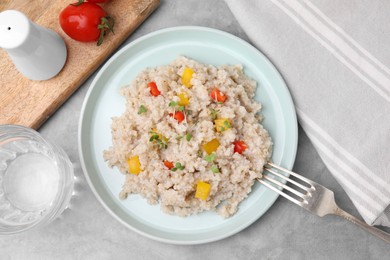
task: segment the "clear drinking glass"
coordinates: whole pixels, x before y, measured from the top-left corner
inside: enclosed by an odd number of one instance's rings
[[[74,177],[73,166],[65,152],[59,147],[47,141],[36,131],[25,127],[13,125],[0,125],[0,235],[5,234],[11,234],[20,232],[49,223],[55,218],[60,215],[67,206],[72,195],[74,183]]]

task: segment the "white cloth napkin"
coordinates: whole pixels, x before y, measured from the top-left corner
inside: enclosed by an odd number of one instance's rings
[[[294,99],[299,122],[310,139],[330,171],[343,187],[366,222],[372,225],[381,225],[390,226],[390,49],[390,28],[390,1],[374,0],[340,1],[324,0],[269,0],[265,1],[255,0],[240,1],[236,0],[226,0],[229,7],[254,45],[266,55],[276,66],[284,78]]]

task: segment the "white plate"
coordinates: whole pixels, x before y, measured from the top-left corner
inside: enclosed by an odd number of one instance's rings
[[[130,196],[125,200],[119,200],[118,196],[125,178],[116,168],[112,169],[107,166],[101,153],[111,145],[111,117],[120,115],[124,112],[125,100],[119,93],[120,88],[129,84],[138,73],[147,67],[168,64],[178,56],[183,55],[203,63],[216,65],[231,64],[242,64],[246,74],[258,82],[258,86],[255,99],[263,104],[264,126],[270,133],[274,143],[272,159],[275,163],[291,169],[295,158],[297,146],[297,122],[293,102],[282,78],[266,57],[248,43],[230,34],[213,29],[200,27],[176,27],[158,31],[147,35],[129,44],[116,53],[102,68],[95,78],[83,104],[79,128],[79,150],[83,169],[87,180],[96,197],[113,216],[127,227],[150,238],[165,242],[177,244],[197,244],[218,240],[237,233],[255,221],[269,209],[279,195],[256,183],[248,197],[240,205],[238,212],[232,217],[224,219],[212,211],[184,218],[161,213],[159,205],[150,205],[138,195]]]

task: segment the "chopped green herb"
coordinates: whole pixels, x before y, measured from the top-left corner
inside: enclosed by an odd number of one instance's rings
[[[158,145],[159,149],[163,149],[161,148],[167,149],[168,145],[168,144],[167,140],[163,139],[165,140],[158,141]]]
[[[215,160],[216,154],[214,153],[209,154],[211,155],[206,155],[204,159],[208,162],[211,163]]]
[[[226,130],[225,127],[220,127],[220,131],[222,132]]]
[[[169,103],[169,107],[173,107],[175,110],[179,111],[183,111],[185,110],[185,106],[180,106],[179,107],[178,102],[174,101],[172,101]]]
[[[231,127],[230,123],[226,120],[225,122],[224,120],[224,125],[227,129],[231,128]]]
[[[169,103],[169,107],[174,107],[178,105],[178,102],[172,101]]]
[[[143,105],[142,104],[139,108],[138,113],[139,115],[146,112],[147,110],[145,106]]]
[[[199,156],[197,157],[202,157],[203,153],[203,151],[202,150],[198,150],[197,155]]]
[[[150,132],[151,136],[149,140],[150,142],[154,142],[160,150],[161,149],[167,149],[168,145],[168,140],[167,138],[163,136],[158,134],[158,133],[152,131]]]
[[[152,134],[152,135],[149,140],[151,142],[155,141],[153,140],[158,140],[159,139],[159,135],[157,134]]]
[[[171,170],[175,172],[175,171],[180,170],[184,170],[185,167],[182,165],[180,164],[182,163],[177,162],[175,165],[175,167],[171,169]]]
[[[187,133],[186,136],[186,140],[189,141],[191,140],[192,136],[190,133]]]
[[[219,168],[215,165],[214,164],[211,168],[211,171],[214,173],[219,173]]]
[[[220,111],[221,110],[210,109],[210,114],[213,120],[217,119],[218,114]]]

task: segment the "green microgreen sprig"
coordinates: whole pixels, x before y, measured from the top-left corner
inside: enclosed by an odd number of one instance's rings
[[[184,111],[185,107],[184,106],[180,106],[179,107],[178,102],[174,101],[172,101],[169,103],[169,107],[173,107],[175,110],[180,111]]]
[[[211,153],[211,154],[205,156],[205,158],[204,158],[207,162],[212,163],[214,162],[216,155],[215,153]]]
[[[216,154],[214,153],[210,153],[212,154],[206,155],[204,159],[208,162],[212,164],[210,170],[214,173],[218,173],[220,172],[218,167],[214,162],[216,158]]]
[[[144,113],[147,112],[147,108],[143,105],[140,105],[138,112],[139,115]]]
[[[171,170],[175,172],[175,171],[180,170],[184,170],[185,168],[185,166],[183,165],[180,164],[182,163],[176,162],[175,167],[171,169]]]
[[[216,165],[212,165],[211,170],[213,173],[219,173],[219,169]]]
[[[224,121],[223,124],[225,125],[220,127],[221,132],[223,132],[231,128],[231,124],[227,121]]]
[[[213,120],[217,119],[218,115],[218,114],[220,111],[221,110],[210,109],[210,114]]]
[[[168,139],[157,133],[153,131],[150,132],[151,136],[149,140],[150,142],[154,142],[160,150],[161,149],[167,149],[168,145]]]

